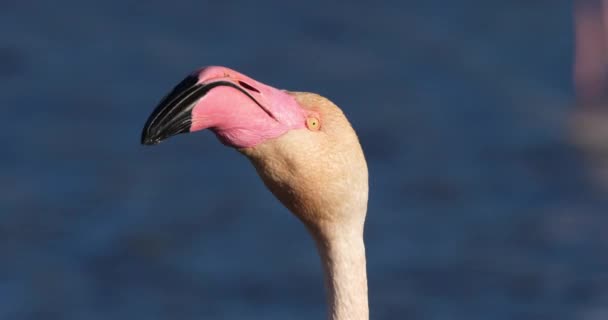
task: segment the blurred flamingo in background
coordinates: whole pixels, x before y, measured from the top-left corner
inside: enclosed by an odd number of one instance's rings
[[[220,67],[207,67],[190,75],[174,88],[149,117],[142,134],[142,143],[147,145],[156,144],[175,134],[211,129],[224,144],[235,148],[250,159],[262,179],[271,192],[304,223],[316,242],[323,265],[329,301],[329,318],[336,320],[368,320],[368,307],[366,263],[363,233],[368,197],[368,174],[366,162],[356,134],[340,109],[327,99],[313,93],[291,92],[275,89],[228,68]]]
[[[578,109],[573,113],[571,125],[573,140],[584,152],[588,158],[592,176],[602,186],[608,189],[608,0],[576,0],[574,8],[574,52],[573,79],[577,96]]]
[[[601,103],[608,95],[607,88],[608,90],[608,0],[578,0],[575,4],[574,19],[575,33],[575,42],[574,81],[578,99],[583,103],[588,105]]]

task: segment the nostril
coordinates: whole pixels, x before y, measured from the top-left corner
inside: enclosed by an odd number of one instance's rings
[[[239,84],[246,89],[252,91],[256,91],[254,92],[260,93],[260,91],[248,84],[242,81],[238,81]]]

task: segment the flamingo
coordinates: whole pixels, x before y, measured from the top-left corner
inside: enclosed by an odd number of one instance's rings
[[[177,134],[210,129],[222,143],[237,150],[250,160],[267,188],[303,223],[315,241],[322,263],[328,303],[328,318],[334,320],[364,320],[369,318],[365,249],[363,235],[368,197],[368,173],[366,161],[356,134],[342,111],[328,99],[313,93],[279,90],[226,67],[210,66],[194,71],[175,87],[159,104],[149,117],[143,130],[141,141],[143,145],[153,145]]]
[[[574,51],[573,80],[575,91],[577,95],[577,108],[572,112],[569,125],[571,141],[580,148],[586,159],[591,180],[604,190],[608,190],[608,34],[608,0],[575,0],[574,5]]]

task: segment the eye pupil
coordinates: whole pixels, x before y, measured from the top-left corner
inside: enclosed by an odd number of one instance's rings
[[[319,130],[320,125],[318,119],[314,117],[308,117],[306,121],[306,126],[310,129],[315,131]]]

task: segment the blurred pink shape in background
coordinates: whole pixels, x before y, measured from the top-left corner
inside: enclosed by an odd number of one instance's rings
[[[606,93],[608,85],[608,0],[576,0],[574,10],[575,45],[574,60],[574,82],[577,98],[583,105],[600,105],[606,97]]]

